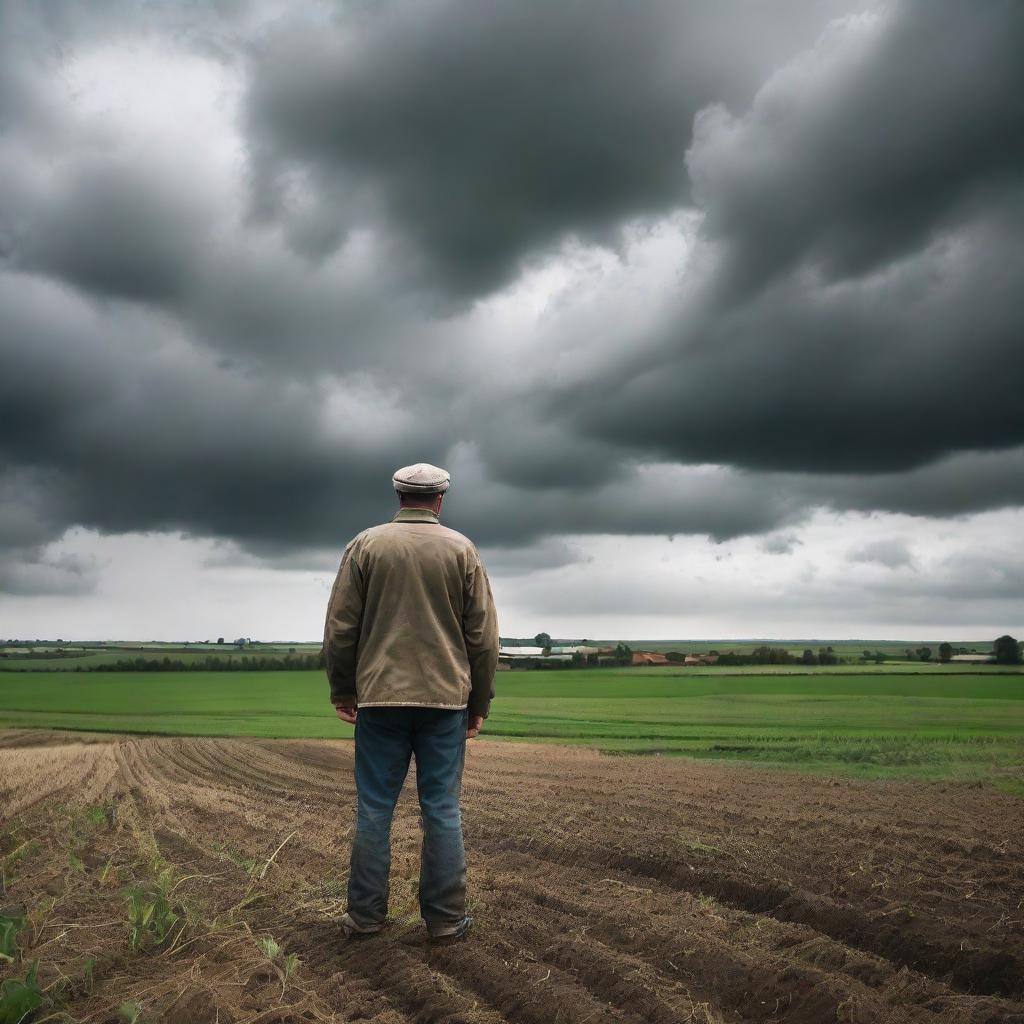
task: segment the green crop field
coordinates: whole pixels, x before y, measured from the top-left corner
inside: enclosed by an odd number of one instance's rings
[[[194,644],[186,646],[179,644],[109,644],[71,645],[60,648],[43,645],[30,647],[0,647],[0,671],[75,672],[137,659],[156,660],[170,659],[188,664],[213,659],[223,661],[265,657],[282,658],[290,654],[302,655],[317,654],[320,644],[255,644],[242,647],[232,644]]]
[[[873,775],[955,776],[993,779],[1010,788],[1024,789],[1024,674],[1013,671],[842,672],[833,668],[809,672],[622,669],[499,673],[497,695],[483,735],[490,739],[592,744],[608,752],[743,760],[806,769]],[[273,737],[349,737],[353,731],[334,717],[322,672],[47,673],[11,672],[0,675],[0,726],[197,735],[243,735]]]

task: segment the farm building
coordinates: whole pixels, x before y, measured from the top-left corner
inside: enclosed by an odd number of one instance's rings
[[[718,655],[687,655],[684,659],[683,664],[688,666],[705,665],[711,665],[716,663],[718,659]]]
[[[663,654],[655,652],[642,652],[638,651],[632,653],[631,665],[666,665],[670,663],[667,657]]]
[[[571,654],[578,653],[586,656],[599,653],[599,649],[595,646],[577,645],[571,646],[555,646],[551,648],[552,654]]]
[[[993,660],[992,655],[980,654],[962,654],[955,655],[949,660],[959,663],[986,663]]]
[[[540,647],[534,646],[529,647],[525,646],[520,647],[516,646],[512,647],[501,646],[499,649],[499,657],[506,658],[533,658],[542,657],[544,653],[544,649]]]

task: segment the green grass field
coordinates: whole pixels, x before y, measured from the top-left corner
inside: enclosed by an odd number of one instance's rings
[[[284,657],[290,652],[298,654],[316,654],[320,644],[259,644],[240,648],[233,644],[194,644],[186,646],[179,644],[110,644],[70,645],[60,648],[43,645],[34,646],[30,649],[19,647],[0,647],[0,671],[37,671],[42,672],[82,670],[140,658],[152,660],[165,658],[190,663],[210,658],[239,660],[243,657]]]
[[[925,671],[915,675],[891,671],[741,672],[625,669],[502,673],[484,735],[491,739],[590,744],[610,752],[740,760],[801,768],[870,775],[987,778],[1018,788],[1024,778],[1024,674],[1016,672]],[[0,676],[0,726],[174,734],[279,737],[348,737],[353,731],[334,717],[321,672],[213,673],[96,673],[5,673]]]

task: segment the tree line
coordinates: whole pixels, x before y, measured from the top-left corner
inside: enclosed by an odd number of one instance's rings
[[[75,667],[74,672],[193,672],[285,671],[325,669],[325,658],[322,650],[316,653],[289,653],[280,657],[268,655],[244,655],[239,658],[209,656],[188,661],[172,657],[122,659],[112,663]]]

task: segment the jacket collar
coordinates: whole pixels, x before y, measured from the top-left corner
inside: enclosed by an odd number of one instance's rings
[[[393,518],[391,522],[421,522],[440,523],[439,516],[430,509],[426,508],[405,507],[399,509]]]

